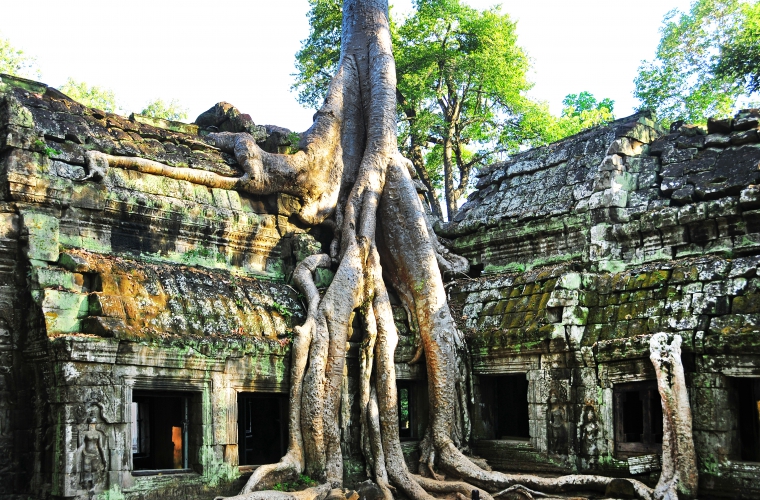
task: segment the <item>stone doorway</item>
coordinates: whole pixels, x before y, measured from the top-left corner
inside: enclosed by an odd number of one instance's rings
[[[275,463],[284,455],[287,448],[288,428],[288,395],[282,394],[238,392],[238,437],[239,465],[258,465],[270,463]]]
[[[528,382],[525,373],[489,376],[480,376],[480,386],[483,417],[492,429],[493,434],[485,439],[495,439],[526,440],[530,438],[529,429]]]
[[[745,461],[760,462],[760,378],[734,378],[733,384],[737,400],[738,414],[738,430],[740,445],[740,460]]]

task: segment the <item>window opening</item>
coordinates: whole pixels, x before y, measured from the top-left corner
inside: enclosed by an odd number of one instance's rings
[[[491,426],[493,430],[492,439],[518,439],[523,440],[529,438],[528,380],[525,373],[493,376],[480,376],[481,399],[483,406],[483,417]]]
[[[412,412],[411,393],[412,390],[409,384],[403,383],[398,383],[398,397],[399,428],[400,438],[411,438],[413,434]]]
[[[148,391],[134,391],[131,407],[132,413],[132,438],[133,470],[184,470],[189,468],[188,456],[190,409],[188,394]]]
[[[427,419],[427,404],[428,398],[426,381],[414,380],[397,380],[396,386],[397,390],[397,407],[399,422],[399,436],[402,441],[417,440],[421,438],[421,434],[428,424]]]
[[[268,394],[240,392],[238,396],[238,439],[239,465],[258,465],[277,462],[285,453],[287,447],[288,431],[287,425],[288,419],[288,397],[284,394]]]
[[[614,399],[616,451],[625,455],[636,455],[661,452],[663,432],[662,422],[663,418],[661,400],[655,380],[622,384],[616,384],[613,389]]]
[[[760,462],[760,379],[754,378],[734,378],[733,383],[738,402],[738,421],[740,445],[740,460]]]

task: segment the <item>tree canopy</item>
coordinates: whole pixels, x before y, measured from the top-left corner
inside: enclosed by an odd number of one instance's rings
[[[157,98],[147,104],[140,114],[169,120],[180,121],[188,119],[187,108],[183,107],[178,100],[174,99],[167,103],[162,98]]]
[[[411,159],[420,178],[427,189],[428,202],[434,213],[442,216],[437,191],[443,188],[449,219],[455,215],[460,199],[465,195],[473,168],[490,162],[498,152],[515,151],[527,141],[543,140],[540,130],[522,118],[528,112],[535,111],[524,94],[531,86],[526,77],[529,66],[527,56],[517,44],[515,23],[495,9],[479,11],[463,4],[458,0],[415,0],[415,12],[392,30],[397,64],[397,94],[400,131],[399,145],[403,153]],[[338,0],[310,0],[311,33],[296,56],[298,73],[294,87],[299,93],[299,102],[316,107],[320,103],[339,56],[342,2]]]
[[[491,162],[495,154],[514,151],[534,138],[521,124],[524,113],[532,104],[524,94],[531,86],[526,77],[529,66],[527,55],[517,43],[516,26],[509,16],[494,9],[479,11],[465,5],[458,0],[416,0],[415,12],[399,26],[395,33],[400,121],[400,142],[402,149],[415,161],[414,147],[426,148],[425,165],[418,165],[418,173],[443,171],[444,196],[449,219],[456,215],[459,200],[466,195],[471,173],[475,167]]]
[[[716,66],[716,75],[723,78],[730,78],[743,82],[747,93],[755,93],[760,92],[760,3],[741,5],[743,23],[738,26],[734,35],[721,49],[721,56]]]
[[[113,90],[103,88],[98,86],[91,86],[84,82],[74,80],[73,78],[69,78],[59,89],[63,93],[84,105],[100,109],[107,112],[115,113],[118,108]]]
[[[296,80],[292,87],[298,94],[299,103],[317,110],[325,98],[330,81],[336,70],[340,56],[341,36],[342,0],[309,0],[310,8],[308,15],[310,27],[309,35],[302,43],[301,49],[296,55]]]
[[[655,109],[660,117],[669,120],[684,119],[694,122],[704,121],[708,116],[732,114],[740,98],[757,91],[760,37],[758,26],[758,4],[756,0],[694,0],[688,13],[672,11],[666,15],[661,31],[662,36],[654,59],[643,63],[635,80],[635,96],[642,101],[642,108]]]
[[[58,89],[73,99],[87,106],[94,107],[112,113],[122,111],[112,90],[89,84],[70,78]],[[167,102],[159,97],[147,103],[139,114],[165,119],[179,121],[187,119],[187,109],[176,99]]]
[[[546,128],[540,134],[550,143],[581,132],[587,129],[605,124],[615,119],[614,112],[614,101],[608,97],[598,101],[594,95],[587,91],[583,91],[578,94],[568,94],[563,101],[563,110],[560,117],[555,119],[549,115],[548,111],[543,111],[544,116],[538,116],[538,123]]]
[[[25,55],[23,51],[12,46],[9,40],[0,37],[0,73],[4,73],[21,77],[39,77],[39,70],[37,69],[35,60],[29,56]]]
[[[469,7],[458,0],[415,0],[413,13],[392,26],[397,73],[397,107],[399,130],[399,148],[412,162],[419,178],[425,187],[427,200],[434,214],[443,217],[438,193],[443,194],[448,219],[453,218],[461,201],[467,194],[473,170],[494,161],[500,155],[513,153],[526,146],[535,146],[555,141],[612,119],[613,102],[607,98],[599,102],[588,92],[567,96],[577,100],[567,104],[561,117],[552,116],[546,104],[530,100],[525,94],[533,85],[528,81],[529,59],[518,43],[515,22],[496,8],[481,11]],[[341,0],[310,0],[311,32],[296,55],[297,72],[294,87],[302,104],[316,108],[320,105],[339,60],[341,35]]]

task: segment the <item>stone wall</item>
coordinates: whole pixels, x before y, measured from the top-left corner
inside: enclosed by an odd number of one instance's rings
[[[653,483],[659,475],[658,454],[622,452],[617,444],[615,387],[655,379],[648,348],[652,333],[663,332],[681,335],[691,399],[702,492],[738,498],[756,498],[760,490],[750,477],[760,475],[760,462],[742,461],[737,398],[741,382],[760,380],[760,286],[757,268],[760,258],[757,186],[760,181],[760,110],[741,111],[733,120],[710,120],[707,130],[685,125],[665,135],[644,112],[535,150],[482,170],[477,188],[454,221],[439,228],[475,266],[475,279],[458,281],[449,294],[460,327],[468,333],[476,391],[473,421],[487,409],[478,388],[486,376],[518,373],[528,378],[529,440],[492,440],[487,427],[474,426],[475,450],[498,468],[521,471],[582,472],[632,476]]]
[[[292,219],[299,200],[284,195],[254,196],[116,168],[92,172],[83,159],[88,150],[142,158],[234,176],[241,172],[233,159],[206,143],[199,127],[136,116],[126,118],[82,106],[43,84],[1,75],[0,84],[0,499],[120,497],[147,499],[224,495],[237,490],[246,473],[238,468],[238,393],[286,394],[291,328],[303,320],[302,303],[285,281],[297,262],[328,244],[331,236],[321,228],[305,229]],[[477,189],[454,220],[437,228],[473,264],[473,276],[448,287],[454,317],[467,336],[473,375],[473,450],[499,469],[557,474],[574,471],[637,477],[651,483],[660,474],[658,453],[621,450],[616,422],[620,387],[655,378],[647,355],[650,334],[663,331],[682,336],[703,492],[719,495],[757,497],[760,463],[742,460],[737,397],[744,382],[760,379],[760,223],[758,111],[745,111],[732,120],[710,120],[707,131],[684,125],[666,135],[649,113],[639,113],[542,148],[527,151],[480,171]],[[135,473],[131,438],[135,423],[133,393],[181,395],[189,415],[188,467],[177,474]],[[515,374],[527,381],[528,437],[522,440],[500,439],[488,425],[485,391],[487,377]],[[350,331],[341,419],[347,485],[364,478],[358,431],[358,354],[363,334],[357,317]],[[398,304],[393,310],[400,337],[396,358],[397,378],[414,390],[415,430],[403,447],[413,470],[417,439],[424,433],[425,364],[411,364],[420,343]],[[264,147],[284,152],[282,130],[258,127],[238,112],[234,126],[254,133]],[[85,457],[83,445],[100,447],[102,458]],[[330,271],[317,276],[321,286],[330,282]],[[235,110],[221,105],[215,108],[226,117]]]
[[[320,241],[289,221],[297,200],[281,195],[258,197],[125,170],[88,171],[83,155],[90,150],[152,159],[169,165],[196,168],[234,177],[240,171],[232,158],[204,142],[196,126],[134,116],[129,119],[82,106],[40,83],[0,76],[0,420],[0,498],[86,498],[107,495],[146,499],[229,494],[239,490],[237,393],[287,394],[291,327],[303,321],[303,307],[295,291],[282,281],[298,260],[320,249]],[[180,474],[132,474],[133,391],[186,395],[189,407],[188,469]],[[97,453],[85,460],[84,443],[98,443]],[[261,126],[262,144],[269,139]],[[330,279],[329,271],[321,277],[323,284]]]
[[[615,209],[627,206],[631,192],[631,206],[647,208],[646,194],[656,191],[656,172],[641,173],[642,165],[631,161],[624,165],[624,158],[641,156],[646,144],[655,139],[661,132],[649,113],[640,113],[582,133],[554,144],[520,153],[508,161],[494,164],[478,172],[477,190],[473,192],[453,221],[437,228],[440,234],[454,239],[454,249],[470,259],[472,264],[488,272],[519,270],[555,262],[579,260],[587,253],[589,228],[594,224],[598,209]]]
[[[199,126],[134,115],[127,118],[80,105],[56,90],[36,82],[0,75],[0,418],[0,498],[116,498],[139,499],[206,498],[237,493],[253,468],[239,462],[239,395],[268,396],[287,395],[292,327],[305,321],[301,296],[286,282],[298,262],[329,244],[332,235],[321,228],[304,228],[290,216],[301,208],[298,200],[287,195],[255,196],[117,168],[102,172],[87,166],[84,153],[91,151],[150,159],[169,166],[199,169],[235,178],[241,171],[233,158],[205,142],[204,134],[213,129],[252,133],[264,150],[286,153],[291,139],[286,128],[257,126],[228,103],[220,103],[198,118]],[[133,397],[174,398],[186,406],[184,451],[187,455],[180,470],[136,470],[135,459],[136,410]],[[350,333],[341,421],[347,486],[366,479],[360,448],[358,393],[359,349],[363,336],[360,318],[354,318]],[[424,364],[409,365],[418,347],[418,338],[408,325],[405,310],[396,303],[393,311],[400,337],[396,355],[398,379],[418,384],[425,379]],[[333,279],[331,270],[319,269],[316,286],[323,288]],[[417,393],[414,405],[422,412],[424,391]],[[417,419],[417,435],[423,434],[425,418]],[[409,442],[405,449],[414,455],[417,442]]]

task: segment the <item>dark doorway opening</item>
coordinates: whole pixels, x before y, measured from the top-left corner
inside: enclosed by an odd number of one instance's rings
[[[238,439],[239,465],[258,465],[277,462],[284,455],[287,448],[288,430],[288,396],[284,394],[268,394],[240,392],[238,396]]]
[[[399,416],[399,437],[402,439],[411,439],[417,437],[415,432],[416,424],[416,412],[415,403],[414,384],[406,381],[397,381],[398,412]]]
[[[192,411],[189,394],[178,392],[146,391],[134,391],[132,401],[132,438],[133,470],[183,470],[189,468],[189,431]]]
[[[732,383],[736,392],[738,404],[738,421],[740,444],[740,459],[746,461],[760,462],[760,379],[756,378],[735,378]]]
[[[493,376],[479,376],[483,418],[493,428],[493,439],[526,439],[530,437],[529,428],[528,382],[525,373]]]
[[[428,423],[427,419],[428,399],[427,386],[425,381],[415,380],[397,380],[396,384],[397,390],[397,408],[399,419],[399,436],[402,441],[411,441],[420,439]]]
[[[614,398],[616,451],[626,455],[648,454],[661,452],[663,432],[663,419],[661,399],[655,381],[638,382],[615,385],[613,391]]]

